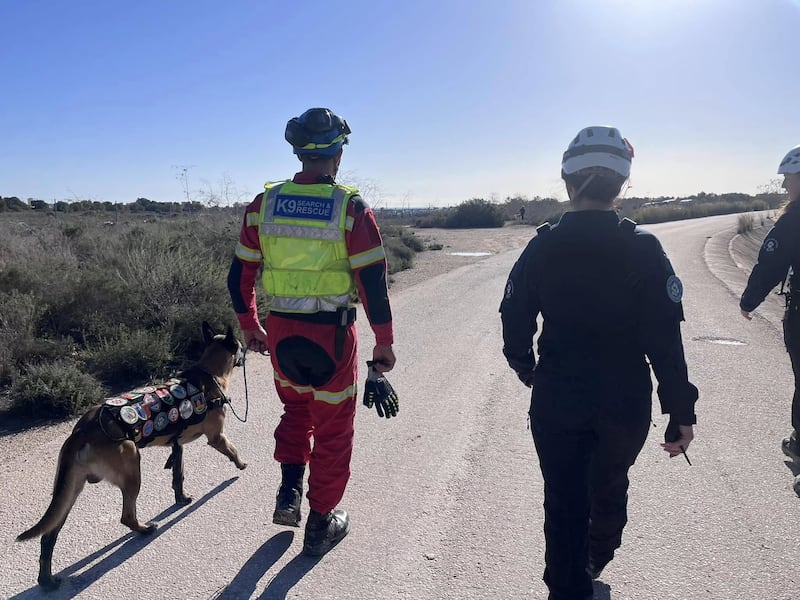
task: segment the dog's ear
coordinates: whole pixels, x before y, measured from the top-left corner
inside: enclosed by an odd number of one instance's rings
[[[207,321],[203,321],[202,326],[202,330],[204,342],[208,345],[213,341],[215,335],[215,331]]]
[[[225,341],[230,345],[236,344],[235,343],[235,338],[232,326],[228,325],[226,333]]]

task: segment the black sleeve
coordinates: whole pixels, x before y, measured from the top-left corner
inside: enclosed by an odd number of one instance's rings
[[[499,311],[501,315],[503,339],[503,352],[511,368],[520,373],[525,373],[534,369],[536,363],[533,348],[533,337],[537,330],[536,320],[540,310],[535,278],[534,259],[538,238],[534,238],[528,245],[512,269],[508,278]]]
[[[681,335],[680,324],[684,319],[681,301],[683,288],[659,242],[653,235],[639,234],[636,239],[641,248],[639,256],[643,262],[639,271],[641,278],[639,282],[641,298],[640,329],[641,342],[658,382],[657,392],[663,413],[667,413],[681,425],[690,425],[696,422],[694,406],[698,396],[698,389],[689,382]]]
[[[227,285],[232,302],[234,311],[238,314],[244,314],[248,312],[248,308],[242,296],[241,287],[242,263],[238,257],[234,256],[229,271],[227,278]]]
[[[392,316],[390,304],[388,296],[388,286],[386,276],[386,268],[384,263],[376,263],[360,269],[358,274],[366,297],[363,303],[369,322],[374,325],[378,325],[388,323],[392,321]]]
[[[740,308],[748,312],[752,311],[762,303],[771,290],[779,284],[786,276],[791,263],[792,249],[795,242],[794,237],[797,227],[791,227],[792,224],[786,215],[779,219],[767,234],[761,245],[757,262],[751,273],[745,290],[742,295],[740,302]]]

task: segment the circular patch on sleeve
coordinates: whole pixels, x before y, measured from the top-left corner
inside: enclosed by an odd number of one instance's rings
[[[161,412],[156,416],[155,421],[155,427],[156,431],[161,431],[167,427],[169,420],[167,413]]]
[[[184,399],[179,406],[179,410],[181,418],[185,420],[190,418],[194,412],[194,408],[190,400]]]
[[[763,248],[765,252],[772,253],[778,249],[778,240],[774,238],[767,238],[763,244]]]
[[[120,410],[120,416],[125,423],[133,425],[138,422],[139,418],[136,409],[130,406],[123,406]]]
[[[667,281],[666,286],[667,295],[672,302],[677,303],[681,302],[683,291],[683,287],[682,283],[678,277],[671,274]]]
[[[113,397],[105,399],[105,404],[112,406],[122,406],[126,405],[128,401],[126,399],[119,397]]]

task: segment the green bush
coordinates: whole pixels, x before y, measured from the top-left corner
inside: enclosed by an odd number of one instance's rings
[[[399,238],[390,237],[384,239],[384,247],[387,255],[388,271],[390,275],[413,267],[414,251],[410,248]]]
[[[100,380],[106,382],[116,392],[125,390],[148,381],[154,376],[166,373],[174,358],[171,343],[171,337],[157,330],[145,330],[141,329],[130,331],[124,326],[119,326],[115,336],[101,341],[81,354],[87,370]]]
[[[74,416],[82,413],[91,406],[101,401],[105,394],[105,390],[98,380],[80,370],[74,362],[64,359],[41,365],[28,365],[17,374],[11,387],[12,409],[15,413],[39,418],[62,417]]]
[[[459,205],[455,209],[447,218],[445,226],[449,228],[490,228],[503,227],[505,220],[505,211],[499,206],[483,199],[471,199]]]
[[[408,248],[415,252],[421,252],[425,250],[425,246],[424,242],[417,237],[414,233],[403,232],[400,239]]]

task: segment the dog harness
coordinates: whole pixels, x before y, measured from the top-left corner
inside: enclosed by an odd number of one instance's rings
[[[204,420],[208,409],[224,405],[229,399],[223,394],[210,400],[206,400],[204,392],[185,378],[172,378],[162,384],[137,388],[129,392],[117,396],[106,398],[101,406],[99,420],[102,429],[108,437],[117,441],[124,439],[132,439],[140,449],[151,442],[156,438],[164,436],[177,437],[183,430]]]

